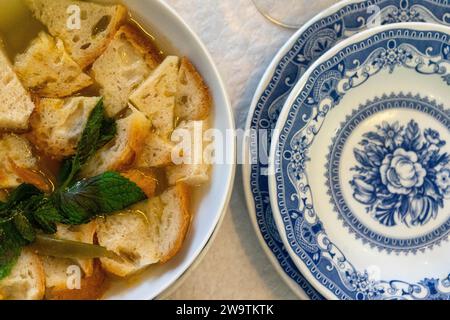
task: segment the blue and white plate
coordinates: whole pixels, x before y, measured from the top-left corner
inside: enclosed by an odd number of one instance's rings
[[[450,97],[450,28],[434,24],[404,23],[370,29],[340,43],[316,61],[295,87],[280,115],[273,139],[269,180],[271,202],[274,216],[281,238],[294,262],[309,282],[325,297],[331,299],[450,299]]]
[[[375,23],[388,24],[399,22],[429,22],[450,25],[450,2],[442,0],[351,0],[341,2],[318,15],[297,32],[277,54],[264,76],[256,92],[249,115],[247,123],[247,129],[256,130],[251,140],[244,141],[243,150],[252,161],[251,166],[247,160],[243,169],[243,177],[249,213],[263,247],[271,260],[284,279],[300,298],[324,299],[305,279],[289,256],[283,244],[273,219],[269,198],[268,177],[268,156],[265,156],[270,148],[271,136],[282,107],[294,86],[314,62],[337,43],[367,28]]]

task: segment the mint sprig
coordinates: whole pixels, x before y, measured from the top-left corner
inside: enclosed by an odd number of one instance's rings
[[[87,223],[96,217],[122,210],[146,198],[145,194],[135,183],[115,172],[108,172],[92,178],[76,181],[77,174],[98,149],[102,148],[114,138],[117,130],[115,121],[106,117],[103,100],[100,100],[92,111],[90,115],[74,156],[64,161],[58,179],[60,186],[52,195],[46,195],[32,185],[24,184],[14,190],[6,203],[0,203],[0,280],[9,275],[21,252],[22,247],[34,242],[39,231],[49,234],[57,233],[57,223],[76,225]]]
[[[115,172],[106,172],[104,174],[77,182],[73,186],[62,192],[55,194],[54,202],[59,209],[63,216],[63,223],[68,224],[75,225],[87,223],[94,217],[101,214],[108,214],[122,210],[140,201],[146,199],[145,193],[133,182]]]

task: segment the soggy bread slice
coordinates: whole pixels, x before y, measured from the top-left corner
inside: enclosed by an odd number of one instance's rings
[[[28,93],[24,88],[19,79],[14,71],[12,66],[6,55],[0,47],[0,129],[13,130],[19,130],[28,129],[28,120],[35,107]]]
[[[83,276],[81,269],[76,262],[70,259],[52,257],[42,256],[41,258],[43,263],[45,274],[46,279],[45,283],[47,290],[65,290],[68,286],[68,282],[72,279],[71,276]]]
[[[65,50],[64,45],[61,40],[55,39],[42,31],[25,52],[16,57],[14,67],[18,75],[24,86],[38,95],[46,97],[64,97],[69,96],[92,84],[92,80],[68,54]]]
[[[149,167],[162,167],[167,166],[171,164],[172,152],[174,145],[170,140],[161,137],[153,132],[150,133],[145,141],[145,144],[142,151],[138,157],[137,157],[135,165],[138,167],[146,168]]]
[[[93,63],[105,50],[117,31],[127,18],[127,9],[121,5],[102,5],[86,1],[58,0],[25,0],[36,18],[42,22],[53,36],[61,39],[71,56],[83,69]],[[79,8],[79,15],[81,19],[81,24],[77,26],[74,19],[70,19],[77,16],[76,8]]]
[[[76,97],[65,99],[55,99],[47,98],[39,99],[36,103],[36,109],[31,119],[31,123],[33,140],[41,150],[45,150],[46,153],[57,159],[62,159],[75,154],[77,146],[80,140],[90,115],[100,99],[99,97]]]
[[[190,61],[186,58],[182,58],[178,76],[178,85],[177,90],[175,116],[182,120],[205,120],[209,115],[212,104],[212,100],[209,89],[202,77]]]
[[[98,262],[94,262],[93,269],[91,275],[86,275],[75,262],[70,259],[57,258],[51,257],[42,257],[43,264],[45,272],[45,283],[46,287],[45,294],[45,298],[49,300],[92,300],[99,299],[103,294],[105,290],[105,274],[101,269]]]
[[[181,249],[186,237],[192,218],[190,207],[190,192],[188,187],[182,183],[178,183],[174,188],[170,189],[161,195],[161,199],[164,205],[165,205],[162,217],[160,218],[159,237],[160,262],[165,263],[174,257]]]
[[[95,261],[94,264],[93,275],[86,277],[87,276],[82,277],[80,285],[80,289],[66,289],[67,286],[63,287],[53,287],[47,288],[46,293],[46,299],[51,300],[96,300],[101,298],[105,292],[107,288],[106,281],[106,276],[105,272],[101,268],[99,261]]]
[[[93,65],[92,70],[92,74],[96,81],[101,87],[101,94],[104,96],[106,109],[109,116],[113,117],[127,107],[130,94],[137,88],[160,63],[160,56],[158,51],[153,44],[142,31],[136,27],[127,24],[121,27],[106,50]]]
[[[90,244],[94,244],[94,238],[96,230],[96,222],[92,222],[83,225],[75,226],[71,226],[60,224],[58,224],[57,229],[56,238],[66,240],[81,242]],[[93,273],[94,263],[94,259],[77,259],[76,261],[83,271],[86,277],[90,277]]]
[[[104,290],[103,286],[105,277],[98,264],[94,259],[68,259],[52,257],[42,257],[46,278],[46,298],[54,300],[67,299],[97,299],[102,295]],[[88,224],[77,226],[58,225],[58,230],[55,236],[60,239],[76,241],[93,244],[97,225],[95,221]],[[74,287],[79,284],[79,288]],[[78,279],[81,282],[77,283]]]
[[[134,106],[145,114],[151,119],[153,127],[158,134],[163,137],[169,137],[174,128],[175,116],[175,97],[177,90],[177,79],[179,64],[179,58],[175,56],[168,56],[162,63],[130,96],[130,100]]]
[[[42,263],[39,257],[31,251],[27,249],[23,249],[21,254],[16,264],[12,270],[10,275],[4,279],[0,281],[0,300],[40,300],[44,298],[45,292],[45,275]]]
[[[132,107],[131,107],[127,116],[117,121],[117,133],[115,138],[97,152],[82,169],[81,174],[84,177],[90,177],[98,175],[109,170],[114,171],[121,171],[132,165],[144,146],[144,142],[150,130],[151,124],[144,114]]]
[[[105,247],[109,250],[113,251],[122,257],[123,261],[118,261],[105,258],[101,258],[102,267],[108,272],[121,277],[125,277],[141,270],[147,266],[159,262],[158,241],[158,227],[159,223],[157,213],[153,212],[142,212],[134,206],[126,211],[97,220],[98,225],[97,236],[100,245]],[[156,197],[146,202],[148,207],[159,206],[155,201]]]
[[[124,261],[118,261],[105,258],[101,259],[102,265],[108,272],[123,277],[137,272],[150,265],[168,261],[178,253],[184,242],[191,220],[189,197],[189,191],[183,183],[178,185],[166,191],[162,195],[137,204],[125,212],[99,219],[97,236],[99,244],[123,257]]]
[[[0,189],[5,189],[14,188],[25,182],[16,168],[32,170],[37,169],[37,161],[32,152],[31,146],[27,139],[14,134],[6,134],[0,137]]]
[[[204,152],[207,144],[204,140],[204,133],[207,127],[206,121],[187,121],[180,124],[174,132],[173,137],[177,136],[189,139],[186,143],[182,141],[175,148],[174,153],[182,155],[180,159],[176,160],[176,164],[179,161],[183,163],[172,166],[167,168],[167,176],[169,184],[173,185],[179,182],[185,183],[191,186],[199,186],[209,182],[209,176],[210,166],[204,158]]]

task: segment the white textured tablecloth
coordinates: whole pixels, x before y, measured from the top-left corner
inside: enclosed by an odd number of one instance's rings
[[[276,26],[264,18],[256,9],[251,0],[164,0],[175,9],[200,37],[211,53],[226,84],[234,111],[238,127],[244,127],[251,101],[260,79],[276,53],[293,33],[293,31]],[[224,221],[215,239],[206,255],[196,268],[190,271],[182,283],[169,295],[169,299],[292,299],[296,298],[274,269],[263,251],[252,226],[247,212],[242,184],[242,170],[238,168],[232,200]],[[330,3],[335,1],[329,0],[310,0]]]

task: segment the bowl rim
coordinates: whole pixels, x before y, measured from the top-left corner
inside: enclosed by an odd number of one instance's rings
[[[159,288],[157,293],[144,295],[137,299],[146,300],[158,299],[161,296],[165,297],[167,292],[170,292],[171,288],[176,286],[177,282],[182,281],[186,274],[198,265],[209,249],[223,221],[229,205],[232,195],[236,172],[237,139],[234,135],[232,140],[227,142],[227,152],[231,152],[228,158],[234,161],[225,165],[229,173],[224,180],[226,192],[221,197],[217,199],[219,209],[217,213],[211,228],[206,233],[201,245],[194,249],[192,253],[179,265],[184,265],[171,280],[167,282]],[[230,101],[226,86],[220,73],[209,51],[200,38],[176,11],[167,3],[163,0],[143,0],[149,2],[154,6],[159,6],[160,11],[165,11],[171,18],[171,19],[179,24],[179,28],[183,29],[189,34],[191,42],[190,46],[198,48],[206,58],[205,64],[210,69],[212,77],[218,86],[217,90],[218,94],[221,98],[221,104],[226,107],[224,111],[227,117],[223,121],[226,125],[226,130],[236,130],[234,113]],[[164,38],[164,32],[160,28],[160,33]],[[139,13],[144,19],[146,13]],[[145,276],[139,282],[146,282]],[[218,166],[213,164],[213,171],[215,166]],[[177,45],[174,45],[175,50]]]

